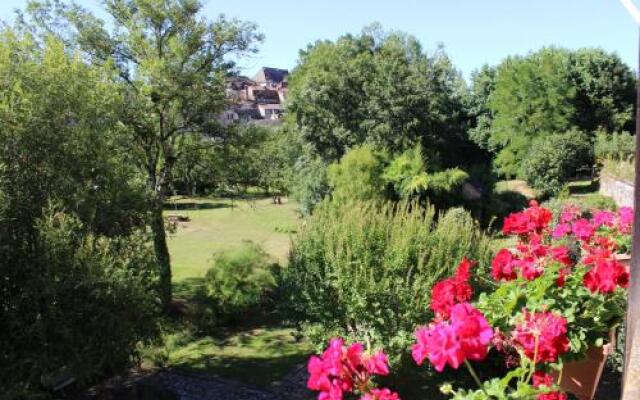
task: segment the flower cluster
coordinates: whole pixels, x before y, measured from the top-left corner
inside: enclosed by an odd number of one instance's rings
[[[513,330],[512,335],[515,344],[522,349],[525,356],[535,363],[542,362],[556,362],[559,355],[566,353],[569,349],[569,341],[567,337],[567,320],[561,316],[546,311],[532,313],[525,310],[523,314],[523,321]]]
[[[312,356],[308,363],[309,378],[307,384],[307,388],[320,392],[318,400],[343,400],[343,393],[358,393],[363,395],[362,400],[399,400],[398,395],[387,389],[380,389],[372,388],[371,378],[373,374],[383,376],[389,374],[387,356],[381,351],[369,356],[364,354],[364,346],[358,342],[347,347],[342,339],[335,338],[330,341],[329,346],[320,357]]]
[[[536,201],[532,200],[529,205],[531,206],[524,211],[517,213],[513,213],[504,219],[503,228],[503,234],[510,235],[528,236],[534,234],[540,234],[547,228],[553,217],[552,213],[547,209],[540,207]]]
[[[631,231],[633,220],[633,209],[629,207],[623,207],[616,213],[605,210],[595,212],[590,220],[581,216],[581,213],[575,211],[574,207],[563,210],[559,222],[552,231],[552,238],[557,239],[572,235],[584,244],[589,244],[595,239],[603,237],[602,234],[609,236],[614,235],[628,235]]]
[[[412,349],[412,355],[417,364],[421,365],[427,357],[437,371],[442,371],[447,364],[452,368],[456,369],[467,360],[481,360],[486,357],[489,345],[493,337],[493,330],[489,325],[483,314],[468,303],[455,304],[451,309],[450,320],[437,322],[428,327],[421,327],[416,332],[416,342]]]
[[[502,249],[498,252],[492,261],[492,277],[498,281],[507,281],[516,279],[519,273],[523,279],[529,280],[533,280],[539,277],[544,273],[545,267],[552,262],[557,262],[565,266],[561,270],[558,282],[560,286],[563,284],[565,275],[570,271],[570,267],[574,264],[569,249],[565,246],[554,246],[543,244],[540,237],[535,235],[529,237],[530,241],[518,244],[514,250]]]
[[[459,264],[455,274],[450,278],[439,281],[432,287],[430,307],[439,319],[449,319],[450,315],[451,309],[455,304],[469,301],[473,294],[472,288],[468,282],[470,277],[470,269],[476,263],[464,258]]]
[[[553,387],[554,380],[552,376],[541,371],[538,371],[534,373],[532,380],[533,380],[533,387],[537,389],[541,389],[545,388],[549,389]],[[561,392],[557,391],[550,391],[538,395],[537,400],[567,400],[567,395]]]
[[[615,259],[615,253],[618,249],[618,245],[610,236],[627,236],[631,229],[633,210],[629,208],[622,208],[616,213],[609,211],[599,211],[594,213],[591,219],[584,218],[581,211],[575,206],[566,207],[561,213],[559,222],[552,230],[549,238],[549,225],[551,212],[533,202],[531,207],[520,213],[511,214],[505,221],[504,233],[517,234],[521,239],[514,249],[501,249],[492,260],[492,277],[498,281],[511,281],[519,276],[527,280],[535,280],[543,274],[546,266],[553,262],[559,262],[563,267],[558,270],[557,286],[563,286],[574,262],[570,251],[565,245],[551,246],[551,239],[562,239],[570,236],[577,241],[585,255],[582,260],[584,265],[593,267],[584,275],[583,284],[592,292],[605,294],[614,292],[617,287],[627,288],[629,277],[628,269]]]

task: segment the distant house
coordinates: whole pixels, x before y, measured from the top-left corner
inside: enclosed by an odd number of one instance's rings
[[[288,70],[268,67],[263,67],[251,78],[244,76],[234,76],[227,79],[226,93],[229,103],[226,109],[219,117],[219,121],[224,124],[228,124],[241,121],[245,122],[273,124],[279,120],[284,112],[283,104],[287,97],[288,77]]]

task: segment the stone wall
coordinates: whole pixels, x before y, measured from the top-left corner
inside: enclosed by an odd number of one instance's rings
[[[634,185],[630,183],[606,174],[602,174],[600,177],[600,187],[599,192],[604,195],[612,197],[619,207],[626,206],[633,207],[634,201]]]

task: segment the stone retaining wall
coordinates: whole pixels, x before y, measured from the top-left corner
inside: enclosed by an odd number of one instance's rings
[[[622,207],[623,206],[633,207],[634,203],[634,185],[630,183],[606,174],[602,174],[600,177],[600,185],[599,192],[604,195],[612,197],[618,206]]]

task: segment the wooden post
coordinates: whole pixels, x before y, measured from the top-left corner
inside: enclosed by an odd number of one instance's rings
[[[635,146],[635,162],[634,215],[632,256],[630,270],[631,275],[628,293],[628,302],[626,320],[626,331],[625,364],[623,380],[623,400],[640,400],[640,333],[637,329],[637,323],[640,312],[640,200],[640,79],[637,72],[636,77],[636,123]],[[638,57],[638,65],[640,73],[640,48]]]

